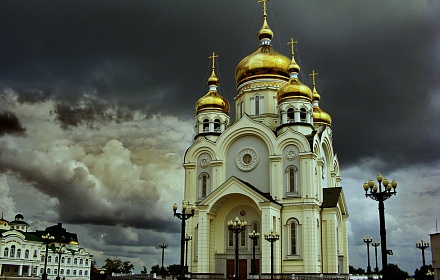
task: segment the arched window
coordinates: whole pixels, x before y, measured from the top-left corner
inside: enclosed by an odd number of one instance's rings
[[[15,250],[16,246],[14,245],[12,245],[11,248],[10,253],[10,257],[15,257]]]
[[[79,270],[79,276],[82,276],[82,270]]]
[[[60,274],[63,275],[64,275],[64,269],[60,269]]]
[[[298,175],[298,171],[297,167],[292,165],[287,167],[285,173],[286,187],[286,191],[288,196],[298,196],[300,195],[299,188]]]
[[[306,114],[307,116],[306,111],[304,108],[301,108],[300,111],[300,118],[301,122],[306,122]]]
[[[203,122],[203,132],[209,132],[209,120],[207,119],[206,118]]]
[[[295,122],[294,111],[294,109],[293,108],[289,108],[287,111],[287,121],[290,122]]]
[[[70,256],[67,260],[67,264],[70,264],[71,263],[71,259]]]
[[[17,249],[17,257],[16,255],[17,258],[21,258],[21,249]]]
[[[85,260],[85,265],[88,265],[88,259]]]
[[[50,264],[52,261],[52,257],[50,256],[48,256],[47,260]]]
[[[68,269],[66,273],[68,275],[70,275],[70,270]]]
[[[55,263],[58,263],[58,256],[55,256]]]
[[[82,265],[83,265],[83,259],[80,259],[80,260],[79,264]]]
[[[297,219],[293,218],[292,218],[287,221],[288,244],[288,250],[287,254],[290,256],[299,256],[300,254],[300,243],[301,227]]]
[[[65,258],[63,257],[61,257],[61,263],[64,264],[65,262]]]
[[[210,185],[210,181],[209,174],[204,172],[199,174],[199,197],[200,199],[205,198],[208,194]]]
[[[25,259],[29,259],[29,253],[30,253],[28,249],[25,251]]]
[[[9,253],[9,248],[6,247],[4,250],[4,257],[8,257]]]
[[[76,276],[77,272],[76,270],[73,270],[73,275]]]
[[[260,97],[261,96],[257,95],[255,97],[255,115],[259,115],[260,113]]]
[[[56,269],[54,269],[54,274],[57,275],[58,274],[58,270]]]
[[[47,268],[47,274],[50,274],[51,273],[51,269],[49,268]]]
[[[45,261],[45,255],[41,255],[40,261],[42,262]]]
[[[85,276],[88,276],[88,270],[85,270],[84,273]]]
[[[74,261],[74,265],[77,265],[77,258],[75,258]]]
[[[217,132],[221,132],[220,120],[219,119],[215,119],[214,122],[214,131]]]

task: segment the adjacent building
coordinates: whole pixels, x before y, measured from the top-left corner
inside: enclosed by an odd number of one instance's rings
[[[79,246],[77,234],[68,232],[63,228],[61,223],[47,228],[43,231],[38,231],[32,232],[28,231],[30,225],[25,222],[22,214],[17,214],[14,220],[9,222],[2,217],[0,221],[0,275],[5,276],[40,277],[42,276],[46,262],[47,280],[53,280],[57,278],[69,280],[86,280],[90,279],[90,275],[92,256],[83,248]]]
[[[235,121],[231,122],[229,114],[231,104],[218,92],[219,80],[217,76],[215,62],[218,55],[212,54],[212,73],[208,80],[209,91],[195,103],[195,139],[185,153],[183,166],[185,170],[184,199],[187,204],[195,206],[195,216],[187,220],[186,233],[192,235],[188,258],[189,271],[194,275],[231,277],[236,275],[241,279],[267,277],[272,272],[278,277],[291,278],[292,274],[301,275],[348,275],[347,207],[342,186],[338,158],[333,148],[332,119],[320,106],[321,97],[316,88],[316,72],[310,73],[312,89],[299,79],[300,66],[295,61],[294,48],[296,41],[290,40],[291,53],[288,57],[276,51],[270,44],[274,34],[268,25],[265,0],[261,0],[264,6],[262,27],[257,36],[260,44],[257,50],[240,61],[235,70],[236,94],[233,103],[235,110]],[[237,220],[247,222],[238,237],[228,229],[228,224]],[[254,245],[248,234],[254,231],[261,235],[255,246],[255,276],[252,275]],[[273,243],[273,255],[271,245],[263,236],[270,231],[279,235],[279,240]],[[239,260],[235,261],[237,247]]]

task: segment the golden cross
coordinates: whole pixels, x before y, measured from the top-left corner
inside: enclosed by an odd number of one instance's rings
[[[286,44],[291,45],[291,53],[293,57],[294,54],[294,45],[298,43],[296,40],[295,42],[293,38],[291,38],[291,40]]]
[[[315,72],[315,70],[312,70],[312,74],[308,74],[311,76],[312,76],[313,87],[314,85],[315,87],[315,76],[316,76],[320,73]]]
[[[266,2],[270,1],[268,0],[258,0],[258,3],[263,3],[263,11],[265,17],[267,14],[267,9]]]
[[[214,51],[212,54],[213,55],[208,57],[211,59],[212,59],[212,68],[214,71],[215,67],[215,59],[219,57],[218,56],[217,54],[216,56]]]

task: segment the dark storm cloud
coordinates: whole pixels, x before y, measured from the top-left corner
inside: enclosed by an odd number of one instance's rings
[[[12,112],[1,112],[0,110],[0,136],[6,134],[22,134],[27,130],[21,125],[20,121],[16,115]]]

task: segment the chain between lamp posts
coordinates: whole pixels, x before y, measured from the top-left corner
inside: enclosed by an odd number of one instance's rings
[[[393,254],[387,249],[386,240],[385,213],[384,212],[384,201],[388,199],[392,196],[396,194],[397,182],[393,179],[391,183],[379,173],[376,178],[378,182],[378,185],[371,179],[363,184],[363,187],[365,191],[365,196],[377,201],[378,201],[379,205],[378,207],[379,209],[380,230],[381,244],[382,268],[383,279],[388,279],[388,268],[387,255],[388,253]],[[382,183],[385,189],[382,192]]]
[[[195,209],[195,205],[191,205],[189,209],[188,209],[189,203],[183,199],[182,204],[181,213],[177,212],[178,206],[176,202],[173,206],[174,217],[176,217],[181,220],[181,238],[180,243],[181,241],[180,263],[180,267],[181,271],[179,276],[176,278],[180,280],[182,279],[186,279],[185,274],[184,260],[185,244],[185,232],[186,220],[194,216]],[[189,210],[189,214],[188,211],[186,210]]]
[[[238,255],[239,251],[238,240],[238,234],[246,229],[247,223],[246,221],[241,221],[237,216],[234,221],[230,220],[227,224],[228,228],[228,230],[234,233],[235,237],[235,265],[234,270],[235,274],[234,275],[234,279],[239,279],[239,259]]]
[[[424,268],[426,264],[425,263],[425,255],[424,253],[425,249],[429,247],[429,242],[425,242],[422,238],[420,242],[416,242],[416,247],[420,249],[422,252],[422,262]]]
[[[46,245],[45,255],[44,272],[42,275],[42,280],[47,280],[47,267],[48,251],[49,243],[51,243],[55,238],[54,236],[50,235],[50,233],[45,234],[47,235],[42,235],[41,237],[43,241]]]
[[[264,236],[265,240],[271,243],[270,245],[271,247],[271,280],[275,279],[274,278],[274,250],[273,248],[274,242],[278,241],[280,237],[280,234],[278,233],[273,232],[273,230],[272,230],[268,233],[264,234]]]

